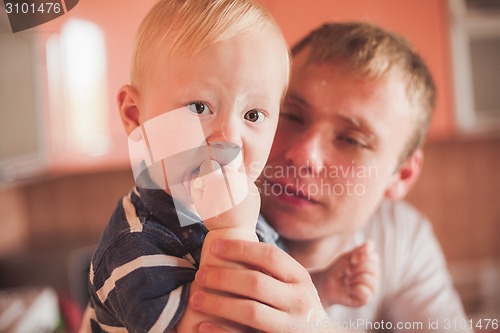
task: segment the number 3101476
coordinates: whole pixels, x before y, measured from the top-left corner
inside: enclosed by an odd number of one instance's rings
[[[6,13],[9,14],[57,14],[61,13],[62,8],[60,3],[49,2],[45,2],[38,4],[26,2],[22,3],[12,3],[8,2],[5,3]]]

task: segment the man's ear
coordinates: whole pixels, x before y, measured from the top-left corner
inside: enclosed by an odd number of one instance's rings
[[[138,93],[131,85],[126,85],[121,87],[118,93],[117,98],[118,105],[121,118],[124,127],[127,135],[130,135],[132,131],[140,125],[139,97]]]
[[[414,184],[418,178],[420,174],[424,158],[422,149],[419,149],[409,157],[399,166],[394,175],[393,179],[387,188],[385,192],[385,197],[392,200],[396,200],[401,199],[407,194]]]

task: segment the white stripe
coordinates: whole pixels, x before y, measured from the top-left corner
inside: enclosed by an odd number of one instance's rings
[[[124,327],[115,327],[102,324],[98,322],[97,322],[102,329],[106,332],[111,333],[128,333],[128,330]]]
[[[133,191],[139,198],[140,196],[140,194],[137,188],[137,187],[134,186]]]
[[[90,323],[90,319],[94,320],[104,331],[111,333],[126,333],[128,332],[125,327],[123,327],[109,326],[101,323],[97,320],[95,310],[89,306],[88,306],[84,314],[84,316],[82,324],[78,332],[79,333],[90,333],[91,331]]]
[[[131,201],[130,197],[131,193],[128,195],[123,197],[122,202],[122,203],[125,213],[127,221],[130,227],[130,232],[142,232],[143,227],[137,215],[136,210],[134,206]]]
[[[181,267],[194,269],[194,266],[188,261],[182,258],[165,255],[150,255],[136,258],[132,261],[114,269],[110,277],[106,280],[104,284],[97,292],[98,297],[103,304],[105,302],[109,294],[115,287],[117,281],[139,268],[148,267],[158,267],[162,266]]]
[[[93,265],[92,261],[90,262],[89,277],[91,284],[94,284],[94,272]]]
[[[171,292],[167,303],[165,307],[159,317],[157,321],[149,331],[151,333],[164,332],[170,323],[178,308],[180,303],[183,287],[181,286]]]

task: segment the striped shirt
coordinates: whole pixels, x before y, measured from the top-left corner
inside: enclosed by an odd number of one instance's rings
[[[102,236],[91,263],[89,281],[91,321],[92,332],[168,332],[175,327],[187,306],[190,284],[194,279],[200,260],[202,246],[207,230],[197,216],[187,211],[183,212],[175,209],[172,197],[162,190],[149,190],[137,187],[120,200]],[[277,233],[269,227],[263,219],[259,218],[256,231],[261,241],[276,242]],[[177,213],[194,223],[181,227]]]

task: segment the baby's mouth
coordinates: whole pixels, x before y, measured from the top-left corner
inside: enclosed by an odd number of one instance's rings
[[[217,161],[209,159],[204,161],[191,172],[184,183],[187,190],[190,195],[192,195],[191,189],[195,188],[198,189],[203,189],[203,177],[221,168],[221,167]]]
[[[200,163],[191,173],[190,172],[187,176],[184,182],[183,182],[186,189],[190,196],[191,194],[191,190],[192,186],[195,186],[197,182],[200,182],[201,180],[199,177],[201,165]]]
[[[241,171],[242,167],[244,172],[242,151],[238,148],[238,150],[226,151],[222,150],[212,149],[212,152],[219,158],[209,158],[197,163],[201,163],[190,172],[187,172],[183,182],[187,192],[190,196],[192,195],[191,190],[193,185],[200,190],[203,186],[203,180],[201,176],[212,172],[216,169],[221,168],[221,165]]]

